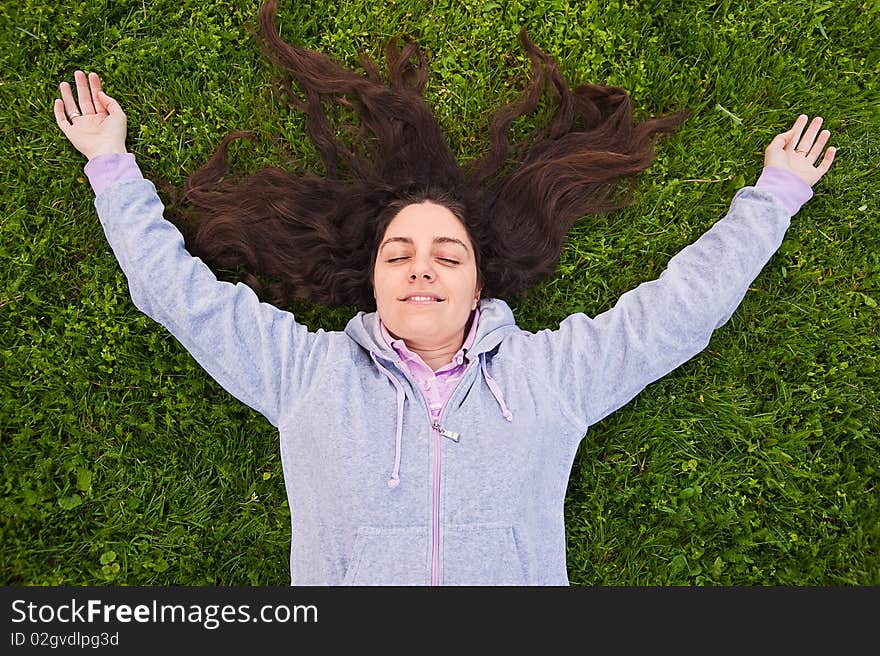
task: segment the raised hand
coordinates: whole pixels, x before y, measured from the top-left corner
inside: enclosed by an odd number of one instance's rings
[[[127,152],[125,145],[127,122],[127,117],[115,100],[102,91],[100,76],[91,72],[88,77],[81,71],[77,70],[74,74],[79,104],[74,100],[70,85],[64,81],[59,85],[61,98],[54,101],[54,114],[59,127],[75,148],[90,160],[98,154]]]
[[[806,132],[802,137],[803,128],[807,125],[808,117],[802,114],[796,120],[792,127],[786,132],[776,135],[766,148],[764,165],[782,168],[792,172],[812,186],[828,171],[834,159],[837,150],[834,146],[827,149],[818,167],[814,166],[830,136],[830,131],[824,129],[820,134],[819,129],[822,123],[822,117],[818,116],[813,119]]]

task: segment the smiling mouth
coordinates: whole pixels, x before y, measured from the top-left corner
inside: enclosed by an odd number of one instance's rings
[[[400,300],[403,302],[414,305],[433,305],[444,301],[446,299],[441,299],[431,296],[424,296],[414,295]]]

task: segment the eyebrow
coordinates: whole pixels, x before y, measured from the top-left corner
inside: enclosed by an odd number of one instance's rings
[[[454,243],[460,245],[468,253],[468,247],[460,239],[449,237],[435,237],[432,243]],[[403,242],[411,245],[414,243],[412,239],[407,237],[392,237],[385,240],[381,245],[379,250],[381,251],[384,246],[393,242]]]

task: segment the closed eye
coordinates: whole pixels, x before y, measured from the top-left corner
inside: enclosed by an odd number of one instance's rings
[[[451,264],[460,264],[460,262],[450,258],[437,258],[442,261],[447,262]],[[386,261],[389,263],[393,263],[401,260],[408,259],[405,257],[399,257],[395,258],[392,258]]]

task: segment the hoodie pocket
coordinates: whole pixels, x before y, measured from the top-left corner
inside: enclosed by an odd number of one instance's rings
[[[428,527],[398,527],[390,528],[360,527],[357,532],[352,557],[343,581],[343,585],[426,585],[430,583],[430,560]]]
[[[445,585],[475,585],[480,586],[525,585],[525,576],[514,530],[511,525],[491,524],[445,525],[441,530],[444,535],[442,582]]]

